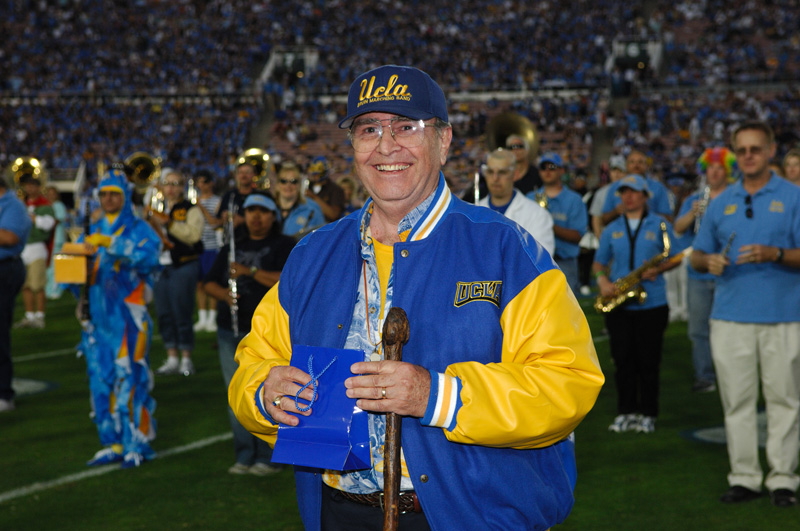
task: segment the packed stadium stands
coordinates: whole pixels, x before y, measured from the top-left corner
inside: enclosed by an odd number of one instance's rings
[[[246,2],[242,0],[192,1],[131,0],[111,3],[94,0],[1,2],[6,15],[0,23],[6,38],[0,54],[0,167],[22,154],[40,157],[50,168],[75,168],[81,161],[119,160],[137,149],[159,154],[167,164],[191,173],[202,167],[226,177],[233,157],[258,138],[265,148],[286,157],[328,154],[339,171],[348,171],[348,149],[335,124],[348,83],[357,73],[381,63],[410,63],[433,74],[449,94],[463,95],[450,107],[458,139],[448,170],[469,177],[482,155],[480,136],[491,115],[509,109],[529,117],[541,132],[542,147],[562,152],[574,170],[592,168],[593,130],[608,128],[616,152],[634,144],[646,147],[661,171],[687,165],[707,143],[724,143],[730,125],[744,117],[767,118],[791,144],[798,120],[800,65],[800,7],[788,0],[760,3],[650,1],[635,5],[611,0],[521,3],[496,0],[470,0],[456,4],[440,2]],[[664,50],[660,68],[628,71],[636,89],[631,99],[608,96],[618,70],[610,70],[613,40],[622,38],[657,40]],[[260,78],[273,52],[287,46],[313,46],[320,60],[305,66],[301,77],[292,69],[273,69],[270,79]],[[502,100],[482,98],[487,92],[507,94]],[[267,134],[256,135],[263,120],[271,126]],[[755,83],[781,83],[766,91]],[[688,92],[686,87],[713,88]]]

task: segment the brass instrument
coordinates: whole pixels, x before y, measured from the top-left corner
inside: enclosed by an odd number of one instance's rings
[[[614,284],[618,294],[605,297],[601,295],[597,296],[594,306],[595,310],[602,313],[609,313],[629,300],[634,298],[639,304],[646,302],[647,294],[641,285],[642,276],[645,271],[660,264],[668,258],[671,246],[671,243],[667,232],[666,223],[662,220],[660,227],[662,234],[664,248],[662,252],[652,257],[640,266],[627,275],[617,280]]]
[[[539,137],[534,126],[530,120],[520,114],[512,112],[504,112],[497,115],[490,120],[486,129],[486,139],[488,150],[493,151],[499,147],[504,148],[507,137],[513,134],[518,135],[526,139],[529,147],[529,159],[532,164],[535,164],[539,146]]]
[[[124,160],[124,164],[126,168],[126,173],[129,179],[134,185],[135,191],[140,194],[144,194],[147,189],[154,183],[157,182],[161,174],[161,158],[153,156],[145,152],[140,151],[132,154]]]
[[[270,155],[263,150],[258,148],[250,148],[240,154],[237,158],[237,165],[246,163],[252,165],[255,170],[255,188],[262,190],[269,190],[271,185],[270,178],[274,169],[272,162],[270,160]]]
[[[18,197],[22,198],[24,195],[20,181],[24,176],[30,176],[34,178],[44,187],[47,182],[48,174],[43,165],[39,160],[33,157],[18,157],[10,167],[10,171],[13,177],[13,183]]]
[[[542,208],[547,209],[548,203],[548,198],[545,192],[543,191],[539,191],[541,192],[536,192],[534,195],[534,199]]]

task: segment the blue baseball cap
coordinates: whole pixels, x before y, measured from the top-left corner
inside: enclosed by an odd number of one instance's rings
[[[269,210],[273,212],[277,212],[277,208],[273,200],[266,196],[262,194],[252,193],[247,196],[243,205],[243,208],[246,209],[253,206],[257,206]]]
[[[439,118],[444,121],[448,121],[447,105],[444,93],[437,83],[426,73],[414,67],[391,65],[384,65],[362,74],[351,84],[348,95],[347,116],[339,122],[339,128],[345,129],[350,127],[357,116],[372,112],[384,112],[407,117],[416,120],[424,120],[432,118]]]
[[[564,167],[563,161],[560,155],[554,152],[548,152],[543,154],[540,159],[539,164],[550,163],[562,168]]]
[[[618,181],[618,187],[616,191],[616,195],[621,195],[622,188],[627,188],[636,191],[644,192],[646,196],[650,196],[649,188],[645,180],[641,175],[635,174],[631,174]]]

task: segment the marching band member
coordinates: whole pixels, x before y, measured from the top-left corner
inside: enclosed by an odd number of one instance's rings
[[[630,301],[604,315],[614,362],[618,415],[608,429],[615,432],[635,431],[649,433],[654,432],[659,403],[659,370],[664,332],[668,324],[669,309],[667,305],[665,281],[661,273],[677,266],[678,262],[661,262],[645,269],[641,274],[641,284],[647,293],[646,302]],[[592,269],[602,296],[616,295],[617,289],[614,282],[628,275],[665,250],[661,225],[663,221],[668,238],[673,239],[671,228],[666,221],[648,211],[647,203],[650,192],[644,178],[639,175],[629,175],[618,182],[617,193],[621,199],[623,214],[608,225],[602,233]]]

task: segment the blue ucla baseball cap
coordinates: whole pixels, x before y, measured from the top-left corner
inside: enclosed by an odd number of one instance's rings
[[[426,73],[414,67],[391,65],[384,65],[362,74],[351,84],[348,95],[347,116],[339,122],[339,128],[348,129],[356,116],[372,112],[382,112],[394,114],[417,120],[424,120],[432,118],[439,118],[444,121],[448,121],[447,105],[444,93],[437,83]]]
[[[561,168],[565,167],[561,156],[554,152],[547,152],[541,156],[539,163],[540,165],[546,163],[551,163]]]
[[[631,190],[644,192],[646,196],[650,196],[649,188],[645,180],[641,175],[635,174],[631,174],[618,181],[618,187],[616,191],[616,195],[621,195],[621,191],[625,188],[631,189]]]
[[[244,202],[243,207],[245,209],[255,206],[261,207],[265,209],[269,210],[273,212],[277,212],[277,208],[273,200],[266,196],[258,193],[252,193],[247,196]]]

